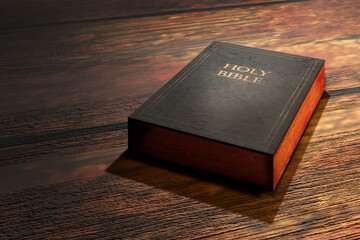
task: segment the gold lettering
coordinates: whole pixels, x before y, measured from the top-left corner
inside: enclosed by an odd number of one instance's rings
[[[265,76],[267,74],[272,72],[266,72],[262,70],[259,70],[262,72],[261,76]]]
[[[249,68],[244,66],[241,66],[237,68],[237,71],[242,72],[247,72],[251,70]],[[241,69],[243,68],[248,69],[246,71],[242,71]]]
[[[224,67],[225,69],[230,66],[232,65],[228,63],[226,63],[226,65]]]
[[[227,71],[221,70],[220,71],[217,75],[220,76],[227,76]]]
[[[249,72],[254,75],[259,75],[256,73],[253,72],[257,70],[254,68]]]
[[[248,78],[250,76],[246,75],[245,76],[241,74],[236,74],[232,77],[235,79],[237,79],[245,81],[249,81]],[[231,75],[227,76],[230,77],[230,76]]]
[[[263,78],[255,77],[255,79],[253,81],[254,83],[259,84],[260,84],[260,83],[262,79]]]
[[[232,78],[242,80],[243,75],[241,74],[234,74],[236,75]]]
[[[234,64],[226,63],[223,68],[224,69],[228,69],[232,71],[230,71],[220,70],[217,75],[220,76],[239,80],[256,83],[256,84],[260,84],[263,79],[263,78],[258,77],[249,75],[249,74],[261,76],[263,77],[272,72],[266,72],[266,71],[254,68],[248,68],[250,67],[236,65]],[[242,73],[240,75],[239,71],[240,72]],[[243,73],[247,73],[248,74],[243,74]]]

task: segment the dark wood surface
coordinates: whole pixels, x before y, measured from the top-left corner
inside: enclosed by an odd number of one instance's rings
[[[117,1],[45,1],[7,0],[0,3],[0,215],[0,239],[51,239],[58,238],[191,239],[202,238],[225,239],[268,239],[272,238],[309,239],[360,239],[360,60],[359,1],[320,0],[308,1],[220,1],[213,0],[191,1]],[[204,48],[215,40],[326,59],[326,90],[275,192],[266,192],[226,179],[151,158],[130,156],[127,152],[127,116]]]

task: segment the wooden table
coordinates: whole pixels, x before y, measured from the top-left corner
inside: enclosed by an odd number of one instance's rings
[[[360,2],[347,0],[281,1],[262,0],[252,1],[219,0],[179,1],[112,0],[108,1],[68,0],[0,1],[0,239],[52,239],[56,238],[193,239],[202,238],[225,239],[267,239],[271,238],[300,239],[360,239]],[[326,59],[326,90],[298,146],[276,191],[264,192],[227,179],[150,158],[134,158],[127,153],[127,116],[203,49],[214,40],[319,58]]]

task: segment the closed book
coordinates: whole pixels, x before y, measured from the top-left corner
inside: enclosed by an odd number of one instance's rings
[[[260,186],[269,189],[275,189],[325,89],[324,68],[325,60],[218,42],[213,42],[143,104],[128,117],[129,151],[135,152],[178,163]]]

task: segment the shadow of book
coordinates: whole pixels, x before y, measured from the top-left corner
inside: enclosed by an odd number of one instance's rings
[[[273,222],[290,185],[309,142],[328,100],[329,95],[325,92],[322,97],[294,153],[276,190],[274,191],[266,191],[250,185],[220,176],[159,159],[148,156],[136,155],[126,151],[105,171],[146,184],[211,205],[269,223]]]

